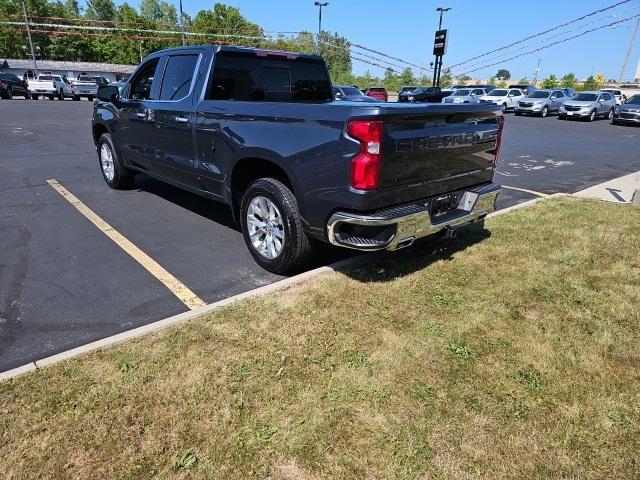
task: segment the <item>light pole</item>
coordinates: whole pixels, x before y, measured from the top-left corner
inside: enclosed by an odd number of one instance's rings
[[[434,86],[439,86],[440,80],[440,76],[442,65],[442,55],[435,55],[435,66],[434,71],[433,82],[432,82]],[[449,7],[445,8],[443,7],[439,7],[435,10],[440,13],[439,18],[439,25],[438,30],[442,30],[442,25],[443,13],[452,9]]]
[[[321,43],[321,32],[322,12],[322,8],[328,6],[330,2],[322,2],[316,1],[315,0],[314,5],[319,7],[318,28],[318,52],[320,55]]]
[[[31,54],[34,66],[34,74],[37,78],[38,72],[37,64],[31,34],[28,21],[26,9],[25,0],[22,0],[22,6],[25,24],[29,42]]]
[[[185,31],[184,24],[183,11],[182,0],[179,1],[180,21],[181,33],[182,43],[183,47],[185,44]]]

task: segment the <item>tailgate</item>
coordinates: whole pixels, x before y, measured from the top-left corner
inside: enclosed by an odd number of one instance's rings
[[[383,115],[384,127],[384,138],[382,148],[382,161],[379,192],[381,197],[391,196],[398,200],[397,194],[401,190],[403,201],[434,195],[464,188],[493,180],[493,176],[496,142],[502,115],[501,109],[493,106],[481,105],[442,106],[438,105],[411,110],[405,109],[396,112],[391,108]]]

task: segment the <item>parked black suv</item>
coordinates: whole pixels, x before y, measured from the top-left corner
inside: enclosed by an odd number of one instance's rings
[[[27,99],[31,99],[31,95],[28,89],[28,83],[12,73],[0,73],[0,97],[6,99],[12,99],[14,95],[23,96]]]
[[[314,240],[359,250],[396,250],[410,245],[418,238],[483,218],[494,209],[500,186],[492,182],[503,121],[501,106],[489,105],[417,105],[334,101],[329,76],[323,59],[316,55],[212,45],[179,48],[157,52],[145,59],[120,91],[116,86],[100,87],[94,110],[92,130],[104,179],[112,188],[131,188],[136,174],[143,173],[227,205],[240,224],[248,250],[262,267],[278,274],[301,266],[311,253]]]

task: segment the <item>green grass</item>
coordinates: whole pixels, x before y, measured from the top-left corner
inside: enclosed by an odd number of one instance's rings
[[[110,478],[435,479],[515,478],[640,479],[640,208],[562,197],[486,221],[491,235],[470,228],[455,242],[427,242],[397,254],[372,257],[368,263],[268,297],[242,302],[163,333],[0,384],[0,477],[5,478]]]

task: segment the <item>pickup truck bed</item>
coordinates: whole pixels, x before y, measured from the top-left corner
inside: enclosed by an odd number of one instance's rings
[[[93,131],[105,179],[114,189],[130,186],[134,175],[142,172],[228,205],[239,222],[252,255],[264,267],[279,274],[299,267],[311,251],[310,239],[361,250],[404,248],[420,237],[482,218],[493,209],[500,187],[492,181],[499,147],[503,117],[501,109],[495,105],[385,104],[333,101],[327,73],[320,56],[203,45],[159,52],[146,59],[119,96],[116,90],[100,89],[94,112]],[[170,71],[166,63],[186,54],[194,56],[185,96],[178,100],[135,98],[137,90],[156,97],[161,89],[153,64]],[[249,92],[234,89],[232,75],[245,76],[243,69],[264,76],[279,68],[280,82],[290,78],[290,93],[277,91],[271,101],[269,88],[281,89],[282,82]],[[144,86],[145,67],[151,71],[152,84]],[[297,80],[303,74],[314,78]]]

